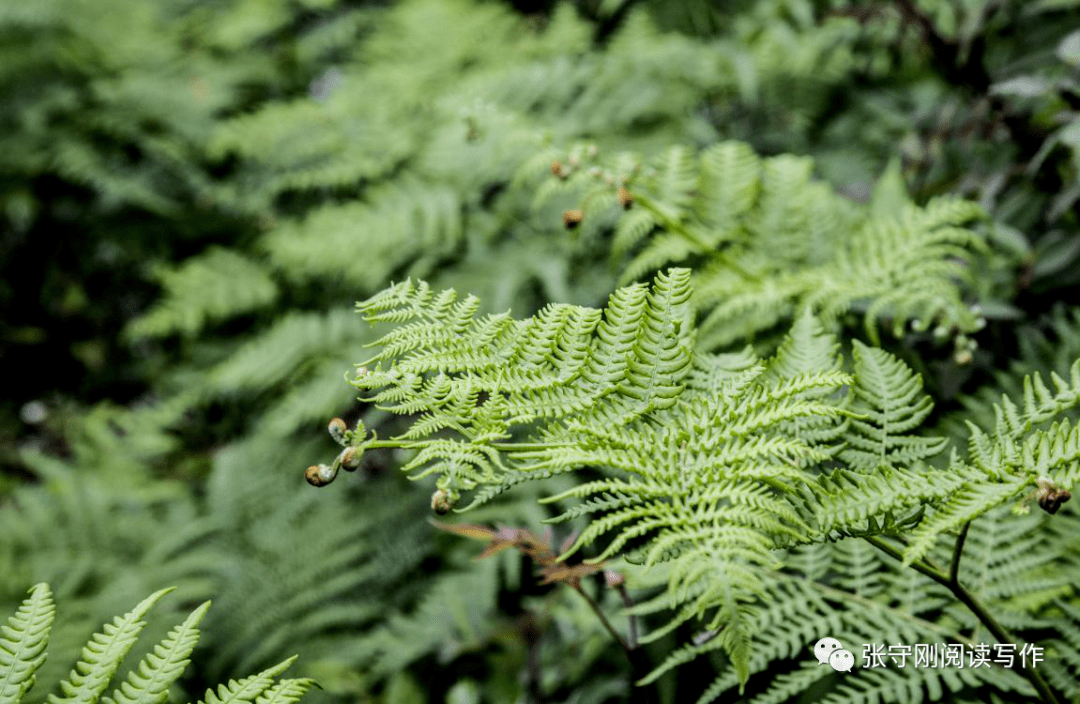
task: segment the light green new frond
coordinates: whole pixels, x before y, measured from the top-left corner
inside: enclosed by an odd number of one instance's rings
[[[140,602],[133,610],[105,625],[101,631],[93,635],[82,651],[80,659],[64,682],[58,686],[63,695],[49,694],[49,704],[95,704],[119,667],[124,657],[136,641],[145,623],[140,620],[169,590],[159,591]]]
[[[844,438],[848,446],[839,455],[854,470],[869,472],[881,466],[902,467],[927,460],[941,453],[948,441],[943,438],[932,438],[907,435],[909,431],[919,427],[932,410],[932,401],[922,390],[922,378],[913,372],[900,360],[877,348],[870,348],[855,340],[853,352],[856,383],[853,390],[855,397],[851,410],[861,417],[852,418]]]
[[[531,318],[517,322],[505,314],[474,317],[480,303],[473,296],[459,301],[452,289],[436,294],[424,283],[399,283],[357,306],[372,321],[393,321],[401,324],[374,344],[382,350],[360,370],[352,385],[375,392],[371,400],[394,413],[418,416],[400,439],[419,451],[407,467],[442,474],[447,488],[501,483],[491,469],[566,467],[558,448],[572,445],[582,426],[618,427],[642,415],[671,407],[679,395],[692,366],[692,328],[689,312],[689,271],[673,270],[658,276],[651,288],[638,284],[620,289],[611,296],[606,311],[562,304],[548,306]],[[536,434],[543,440],[538,454],[525,447],[502,458],[494,445],[539,419],[543,421]],[[454,437],[432,438],[438,431],[451,431]]]
[[[227,684],[219,685],[216,692],[209,688],[201,701],[197,704],[253,704],[273,686],[275,678],[294,663],[297,658],[294,656],[255,675],[250,676],[240,680],[232,680]]]
[[[691,388],[684,392],[678,404],[664,413],[617,430],[583,427],[579,448],[561,453],[571,465],[607,468],[616,472],[612,478],[584,484],[547,500],[581,497],[586,508],[572,507],[561,519],[590,512],[598,513],[566,554],[612,533],[596,560],[614,555],[632,540],[645,540],[640,550],[646,567],[665,563],[669,606],[682,609],[676,623],[694,616],[703,618],[708,629],[724,628],[711,647],[682,650],[664,665],[664,671],[709,649],[720,648],[731,658],[741,682],[748,674],[754,605],[765,589],[759,571],[780,566],[775,550],[779,545],[806,540],[810,531],[785,494],[808,479],[800,467],[825,460],[829,455],[788,431],[794,421],[811,417],[837,418],[842,412],[835,401],[826,399],[850,379],[838,371],[801,372],[790,378],[767,374],[762,366],[721,377],[716,390],[700,394]],[[787,353],[815,339],[803,330]],[[733,360],[725,357],[720,363],[729,366]]]
[[[1021,494],[1028,483],[1026,478],[1008,477],[999,482],[989,481],[977,474],[970,473],[966,476],[961,475],[964,483],[915,528],[904,551],[905,566],[925,556],[943,535],[957,530],[967,523]]]
[[[205,602],[189,615],[183,622],[172,629],[164,640],[153,648],[112,695],[103,699],[103,704],[162,704],[168,700],[169,688],[180,676],[190,661],[189,657],[199,638],[198,625],[210,607],[210,602]]]
[[[168,700],[169,690],[179,679],[199,638],[198,625],[211,605],[207,601],[191,612],[185,620],[173,628],[128,674],[124,682],[117,685],[111,696],[102,696],[145,624],[141,619],[170,589],[164,589],[149,596],[128,613],[114,619],[91,637],[67,680],[59,684],[60,694],[48,694],[49,704],[163,704]],[[35,669],[44,659],[54,612],[50,589],[43,583],[33,589],[30,596],[0,631],[0,701],[4,704],[21,704],[23,696],[33,683]],[[308,680],[281,680],[277,689],[266,689],[274,684],[274,677],[292,663],[293,658],[258,675],[221,687],[216,694],[208,692],[203,704],[255,704],[257,696],[267,692],[262,704],[294,704],[312,683]]]
[[[868,473],[838,469],[823,475],[806,489],[806,506],[820,530],[825,534],[838,530],[845,534],[874,533],[891,529],[904,524],[916,513],[919,506],[949,497],[962,485],[964,479],[951,473],[938,471],[921,464],[913,467],[883,467]]]
[[[927,553],[941,533],[958,530],[966,523],[1013,499],[1033,490],[1032,497],[1038,495],[1040,507],[1054,514],[1078,478],[1080,458],[1080,431],[1066,419],[1040,427],[1080,403],[1080,359],[1070,368],[1070,381],[1052,374],[1055,391],[1051,391],[1037,374],[1025,379],[1022,407],[1018,407],[1008,396],[1003,396],[1000,404],[994,405],[995,427],[991,433],[970,422],[967,464],[955,459],[949,472],[963,479],[963,485],[939,504],[915,530],[904,554],[905,562],[917,560]]]
[[[254,704],[293,704],[299,701],[312,686],[316,686],[316,682],[309,678],[291,678],[289,679],[281,680],[274,684],[257,697]]]
[[[189,335],[199,332],[206,324],[255,310],[273,302],[278,294],[278,288],[265,267],[232,251],[214,247],[201,255],[188,260],[178,268],[161,272],[158,276],[165,291],[164,298],[145,314],[131,323],[124,333],[130,338],[159,337],[177,333]]]
[[[34,684],[36,671],[46,657],[49,634],[55,612],[55,608],[50,590],[46,584],[39,584],[31,589],[30,594],[20,605],[19,609],[0,629],[0,704],[19,704],[23,696]]]

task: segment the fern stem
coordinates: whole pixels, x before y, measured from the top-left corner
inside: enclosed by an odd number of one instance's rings
[[[657,207],[647,196],[635,194],[636,202],[655,216],[667,230],[677,233],[705,252],[710,252],[727,267],[735,271],[748,281],[758,281],[759,277],[753,275],[740,266],[736,260],[726,255],[723,251],[717,250],[715,246],[689,230],[679,222],[670,218]]]
[[[959,582],[954,582],[950,587],[956,597],[970,609],[995,637],[1001,644],[1014,644],[1013,640],[1004,629],[981,603]],[[1040,674],[1032,667],[1021,665],[1020,671],[1029,681],[1037,691],[1041,700],[1049,704],[1060,704],[1060,701]]]
[[[919,560],[911,563],[912,568],[946,587],[951,588],[951,583],[948,576],[940,570],[933,567],[922,560]],[[899,561],[903,562],[903,556],[901,552],[876,536],[868,535],[862,537],[872,545]]]
[[[638,644],[637,641],[637,619],[635,614],[631,613],[628,616],[628,637],[627,641],[630,649],[636,649]],[[625,607],[629,610],[635,605],[624,584],[620,584],[616,587],[623,601]]]
[[[960,555],[970,522],[964,525],[955,547],[949,574],[933,568],[922,561],[911,562],[911,567],[949,589],[958,600],[968,608],[1001,644],[1015,645],[1015,641],[979,600],[960,583],[957,576],[959,567]],[[1032,685],[1038,693],[1041,700],[1047,704],[1062,704],[1035,668],[1021,665],[1020,672]],[[876,536],[862,536],[872,545],[902,562],[903,558],[901,552]]]
[[[502,442],[492,442],[485,445],[496,450],[508,452],[543,452],[565,447],[574,447],[568,443],[524,443]],[[403,449],[420,449],[429,443],[423,441],[387,439],[389,440],[374,440],[362,443],[364,450],[384,448]]]
[[[626,641],[620,636],[599,606],[584,590],[579,584],[570,583],[574,590],[582,596],[597,615],[606,629],[615,639],[623,649],[630,664],[631,672],[631,684],[643,678],[652,668],[643,651],[637,647],[636,638],[636,623],[635,616],[630,615],[630,642]],[[643,704],[659,704],[659,697],[655,682],[639,686],[636,691],[632,693],[633,701]],[[619,584],[619,590],[628,608],[634,604],[623,586]]]
[[[570,585],[582,596],[597,615],[605,628],[616,640],[628,655],[632,649],[628,643],[620,636],[596,602],[590,597],[585,592],[579,585]]]
[[[959,584],[959,570],[962,552],[971,522],[967,521],[963,525],[955,545],[949,573],[949,579],[951,583]]]

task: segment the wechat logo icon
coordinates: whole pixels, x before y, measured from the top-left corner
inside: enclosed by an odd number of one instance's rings
[[[852,669],[854,662],[854,655],[849,651],[843,648],[842,644],[835,638],[826,637],[817,641],[814,647],[815,656],[820,664],[829,664],[834,670],[848,672]]]

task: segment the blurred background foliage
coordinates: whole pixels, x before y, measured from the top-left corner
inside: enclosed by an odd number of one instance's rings
[[[567,231],[560,217],[570,197],[536,197],[552,181],[551,162],[588,149],[658,155],[671,144],[700,148],[724,139],[742,139],[762,154],[813,155],[819,176],[845,198],[865,202],[891,162],[918,204],[943,193],[972,197],[989,211],[998,266],[980,283],[988,324],[970,363],[915,332],[886,342],[926,373],[948,430],[958,408],[989,414],[985,383],[1016,389],[1023,372],[1064,368],[1080,354],[1080,325],[1074,303],[1080,287],[1080,1],[901,0],[891,3],[810,0],[505,2],[470,0],[157,0],[1,0],[0,10],[0,359],[5,389],[0,406],[0,610],[11,611],[32,583],[49,581],[62,612],[37,693],[43,697],[94,627],[157,588],[178,584],[177,616],[207,597],[215,600],[185,693],[301,653],[294,671],[324,685],[309,701],[404,702],[627,701],[629,670],[585,602],[565,589],[537,585],[529,564],[514,553],[473,564],[476,547],[426,524],[429,493],[398,477],[399,456],[369,456],[349,489],[318,493],[303,482],[302,470],[334,447],[322,430],[329,417],[360,414],[344,377],[372,337],[352,311],[353,303],[408,275],[477,294],[487,309],[529,314],[548,301],[597,305],[616,285],[624,263],[609,255],[611,231],[600,221]],[[535,528],[547,514],[535,504],[539,483],[469,517]],[[658,684],[667,702],[701,693],[669,676]],[[674,642],[663,639],[646,651],[658,663]],[[363,409],[369,428],[386,420]]]

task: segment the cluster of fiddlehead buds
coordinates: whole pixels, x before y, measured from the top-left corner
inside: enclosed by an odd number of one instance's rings
[[[344,448],[330,465],[322,464],[309,466],[305,472],[305,477],[308,483],[317,487],[325,486],[335,479],[339,470],[343,468],[347,471],[353,471],[359,468],[364,450],[362,443],[366,436],[366,430],[362,422],[358,420],[354,429],[349,431],[345,422],[340,418],[335,417],[328,423],[328,431],[333,439]]]
[[[434,512],[439,515],[445,515],[451,511],[453,507],[453,503],[451,501],[449,492],[443,489],[439,489],[433,493],[431,501],[431,507]]]
[[[1065,489],[1060,489],[1049,479],[1045,477],[1041,477],[1036,480],[1039,487],[1036,495],[1039,506],[1050,514],[1054,514],[1060,509],[1061,505],[1071,498],[1071,493]]]
[[[619,206],[626,211],[633,207],[635,200],[629,188],[635,176],[641,169],[641,164],[634,164],[628,169],[624,166],[621,173],[610,172],[596,165],[587,168],[583,173],[592,179],[603,184],[599,189],[593,189],[584,199],[586,204],[595,197],[605,194],[610,194],[613,187],[615,190],[615,198]],[[566,161],[553,160],[550,169],[553,175],[562,180],[567,180],[583,166],[583,161],[591,161],[598,155],[595,145],[585,147],[579,145],[573,149]],[[567,230],[575,230],[585,218],[585,204],[579,208],[567,209],[562,213],[562,223]]]
[[[439,515],[446,515],[455,508],[461,497],[460,493],[457,488],[453,485],[449,477],[443,476],[437,483],[437,489],[433,494],[431,498],[431,507],[434,512]],[[467,483],[470,488],[475,485]]]

